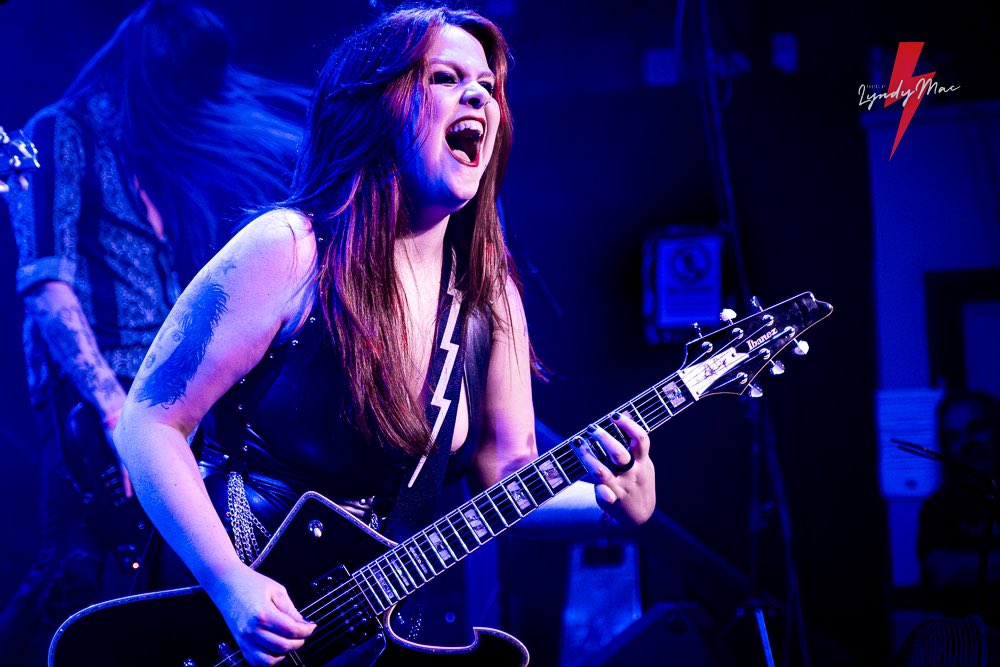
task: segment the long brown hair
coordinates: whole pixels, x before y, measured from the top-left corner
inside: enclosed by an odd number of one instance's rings
[[[472,313],[481,316],[491,313],[490,303],[506,304],[505,283],[513,270],[496,205],[497,194],[510,151],[512,127],[505,89],[509,58],[508,47],[497,25],[474,12],[441,8],[409,7],[393,11],[348,38],[328,59],[315,90],[307,122],[307,134],[294,178],[291,197],[285,204],[307,213],[312,220],[319,250],[318,290],[327,329],[343,365],[349,397],[348,416],[369,440],[416,455],[425,452],[431,435],[421,410],[409,392],[405,375],[407,347],[405,307],[398,283],[393,251],[396,240],[410,230],[400,169],[401,140],[420,99],[426,99],[428,78],[424,60],[436,35],[446,25],[460,27],[481,42],[497,83],[493,94],[501,113],[494,153],[480,183],[478,194],[450,219],[447,241],[456,252],[457,282]]]

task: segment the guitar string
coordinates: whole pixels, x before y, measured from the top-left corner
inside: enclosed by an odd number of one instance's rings
[[[365,574],[362,570],[371,570],[373,565],[377,565],[384,579],[391,585],[394,573],[405,594],[422,586],[424,582],[417,583],[416,579],[409,570],[404,558],[399,554],[406,554],[410,556],[410,560],[416,563],[415,557],[410,551],[411,547],[416,549],[428,566],[433,575],[437,576],[439,570],[447,569],[451,565],[441,557],[442,568],[435,568],[433,564],[434,559],[426,555],[427,550],[435,551],[434,543],[426,533],[432,529],[451,547],[457,558],[450,563],[453,564],[473,551],[478,545],[468,548],[461,536],[461,531],[452,527],[452,533],[464,544],[461,549],[452,544],[453,538],[448,537],[444,526],[449,524],[442,518],[433,523],[431,528],[425,529],[412,536],[359,570],[360,574]],[[507,521],[500,507],[505,504],[505,497],[499,495],[495,501],[488,492],[498,490],[496,485],[466,503],[460,508],[445,516],[449,517],[461,514],[461,508],[470,509],[474,506],[483,517],[484,521],[491,527],[505,522],[509,524],[521,517],[510,500],[506,500],[510,510],[507,514],[512,521]],[[309,614],[327,609],[331,602],[336,603],[341,595],[331,600],[329,594],[312,603],[306,610]],[[543,484],[540,479],[529,486],[528,491],[535,496],[542,497]],[[366,581],[373,589],[373,593],[378,592],[382,585],[377,576],[373,576],[379,588]],[[391,604],[393,600],[383,589],[381,596],[376,596],[381,607],[381,597],[385,597]],[[400,567],[396,568],[390,561],[394,556]],[[571,461],[571,454],[567,451],[561,455]],[[426,547],[419,543],[421,536],[426,541]],[[399,569],[410,576],[405,578],[399,574]],[[402,598],[392,585],[397,600]],[[564,468],[569,466],[566,461],[562,461]],[[412,581],[414,585],[407,585],[406,580]],[[494,501],[488,505],[484,504],[487,500]],[[500,506],[493,507],[499,501]],[[470,528],[469,536],[473,535]],[[500,527],[501,531],[507,525]]]
[[[466,503],[470,506],[475,505],[480,512],[485,523],[498,528],[492,534],[498,534],[510,524],[521,517],[510,503],[511,512],[507,512],[512,521],[504,523],[503,514],[498,505],[495,509],[492,505],[479,506],[479,503],[484,502],[489,492],[496,489],[492,487],[472,500],[479,501],[475,503]],[[348,615],[343,620],[325,626],[311,637],[310,646],[315,649],[322,647],[317,644],[327,645],[338,640],[353,631],[352,625],[353,619]],[[427,556],[424,547],[419,544],[420,537],[424,538],[428,547],[433,550],[434,546],[430,540],[425,529],[405,541],[400,545],[405,546],[408,541],[419,550],[429,566],[433,576],[439,574],[438,569],[442,572],[451,566],[441,558],[442,567],[436,568],[432,565],[434,559]],[[391,604],[382,609],[376,610],[380,613],[403,598],[393,587],[396,596],[390,597],[376,576],[375,585],[367,581],[367,577],[365,577],[367,585],[372,588],[372,592],[381,607],[383,596]],[[556,455],[558,459],[561,454],[563,467],[571,471],[567,476],[576,475],[585,471],[573,454],[569,450]],[[319,604],[313,603],[311,611],[306,607],[307,612],[315,621],[320,622],[330,617],[332,614],[326,614],[320,617],[316,616],[316,611],[327,611],[332,604]],[[544,488],[544,482],[539,478],[534,483],[527,484],[529,492],[538,497],[543,497],[542,492]],[[439,520],[433,524],[434,528],[444,540],[448,539],[443,532],[442,522]],[[337,614],[342,611],[343,605],[333,604],[333,614]],[[375,561],[385,560],[393,552],[388,552]],[[383,577],[391,583],[391,577],[382,571]],[[404,594],[410,594],[409,587],[404,586]],[[403,584],[403,578],[396,572],[397,579]],[[337,602],[343,596],[339,595],[331,602]],[[579,469],[574,470],[572,464],[576,464]],[[330,603],[331,600],[321,600],[321,602]],[[503,506],[503,502],[498,495],[498,500]],[[463,556],[469,554],[472,550],[468,550]],[[568,478],[567,483],[574,480]],[[370,563],[366,568],[371,569]],[[458,561],[452,560],[452,564]],[[458,535],[458,531],[454,532]]]
[[[424,529],[357,571],[363,574],[366,568],[371,571],[373,565],[378,565],[378,570],[395,594],[395,602],[385,590],[381,581],[373,574],[374,584],[365,580],[379,606],[383,604],[379,596],[379,590],[390,604],[381,610],[376,610],[353,575],[348,585],[336,589],[337,595],[331,599],[331,593],[322,596],[302,609],[309,615],[315,617],[315,612],[323,612],[333,607],[333,611],[315,618],[317,623],[335,614],[344,615],[345,604],[338,602],[346,595],[351,595],[348,599],[352,610],[358,607],[357,602],[366,602],[371,606],[376,615],[383,612],[451,566],[439,555],[442,565],[441,572],[436,572],[433,564],[433,559],[427,557],[418,541],[420,536],[424,536],[433,552],[435,548]],[[529,512],[542,504],[561,490],[552,489],[543,479],[537,467],[547,456],[543,455],[530,464],[475,497],[445,517],[449,517],[453,514],[463,515],[461,510],[464,506],[476,510],[482,517],[489,534],[487,541],[510,526],[496,502],[490,495],[490,491],[502,488],[507,484],[516,480],[526,487],[533,500],[538,491],[552,494],[526,510]],[[622,405],[614,412],[628,412],[631,406],[638,414],[639,418],[651,431],[664,423],[693,402],[689,400],[676,411],[669,410],[655,393],[672,379],[678,376],[678,372],[655,384],[649,389]],[[427,563],[432,576],[425,582],[417,582],[406,568],[405,562],[397,554],[397,558],[405,574],[409,576],[414,585],[413,591],[407,590],[406,581],[388,560],[390,555],[405,546],[410,542]],[[347,616],[338,625],[332,624],[325,626],[310,639],[310,648],[320,650],[343,638],[355,630],[356,626],[351,623],[351,617]],[[548,452],[560,466],[567,477],[567,483],[575,482],[565,470],[572,463],[580,463],[578,459],[566,445],[574,439],[570,438]],[[464,554],[460,555],[455,551],[455,559],[450,564],[456,563],[483,544],[479,539],[470,547],[462,540],[460,532],[448,521],[449,526],[462,543]],[[759,327],[755,332],[734,338],[721,348],[714,356],[724,353],[745,338],[754,336],[766,327]],[[400,596],[392,584],[391,579],[378,562],[383,560],[402,585],[404,595]],[[612,427],[625,437],[609,415],[594,423],[610,433]],[[533,467],[539,474],[526,483],[518,474],[524,472]],[[494,532],[489,524],[490,515],[504,523]],[[516,503],[511,502],[511,507],[515,509],[515,515],[510,515],[514,523],[524,516],[516,507]],[[432,525],[441,538],[447,542],[439,520]],[[700,354],[688,366],[697,363],[710,352],[706,351]],[[231,664],[245,664],[240,657],[241,663],[231,663],[233,656],[220,663],[218,667],[226,666],[227,661]],[[485,499],[489,503],[483,508],[476,503],[477,499],[481,502]],[[407,554],[416,562],[407,548],[402,551]],[[583,437],[582,432],[573,437]],[[470,535],[476,532],[470,527]],[[502,501],[505,495],[497,496]],[[356,589],[352,594],[351,587]]]

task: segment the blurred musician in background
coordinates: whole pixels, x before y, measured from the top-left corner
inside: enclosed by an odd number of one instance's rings
[[[60,99],[31,118],[23,132],[38,149],[41,169],[28,175],[30,188],[5,187],[19,256],[15,286],[24,303],[24,343],[31,399],[40,435],[41,548],[30,571],[0,615],[0,652],[6,665],[42,665],[54,630],[68,615],[97,600],[126,594],[135,587],[135,569],[146,545],[141,513],[108,439],[123,407],[127,389],[156,333],[184,285],[229,236],[224,221],[241,215],[240,206],[284,196],[301,132],[306,95],[293,86],[255,75],[233,64],[233,40],[218,18],[203,7],[183,2],[152,0],[131,13],[85,66]]]

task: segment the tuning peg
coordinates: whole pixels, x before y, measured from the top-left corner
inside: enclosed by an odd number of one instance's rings
[[[771,362],[770,373],[774,376],[782,375],[785,371],[785,365],[780,361],[776,360]]]
[[[720,320],[725,322],[730,325],[734,319],[735,321],[737,314],[733,309],[726,308],[721,311],[719,316]]]
[[[750,300],[751,306],[757,310],[757,311],[762,312],[764,309],[760,301],[756,295],[753,295]]]
[[[750,384],[750,396],[753,398],[759,398],[764,395],[762,390],[759,386],[755,384]]]
[[[691,324],[693,328],[697,337],[700,339],[703,335],[699,322],[695,322]]]
[[[810,348],[809,343],[803,340],[793,340],[793,353],[798,356],[805,356],[809,351]]]

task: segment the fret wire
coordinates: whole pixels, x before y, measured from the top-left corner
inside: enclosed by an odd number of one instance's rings
[[[418,562],[407,544],[410,540],[405,540],[401,545],[413,564],[421,578],[423,579],[425,583],[429,580],[424,572],[425,568],[422,567],[420,562]]]
[[[666,410],[668,414],[672,416],[673,413],[671,412],[670,408],[663,397],[660,390],[666,383],[665,381],[662,385],[654,386],[653,390],[655,394],[662,404]]]
[[[364,597],[370,607],[377,613],[381,611],[376,604],[374,604],[368,594],[364,590],[357,578],[358,573],[362,575],[362,582],[363,580],[363,568],[358,570],[355,574],[351,576],[359,590]]]
[[[423,558],[431,573],[431,578],[440,573],[434,568],[433,559],[429,558],[424,548],[420,543],[419,538],[423,533],[418,533],[409,539],[414,545]]]
[[[507,489],[505,484],[501,483],[500,489],[507,497],[510,501],[514,509],[520,517],[523,517],[524,515],[519,506]]]
[[[647,424],[652,424],[653,421],[658,418],[667,411],[663,406],[663,402],[658,402],[653,399],[649,399],[649,405],[644,406],[645,410],[644,419]]]
[[[375,607],[376,609],[380,608],[382,604],[379,598],[366,573],[367,571],[365,567],[361,567],[358,571],[362,578],[362,580],[368,589],[374,599],[376,604]]]
[[[399,558],[392,550],[386,553],[386,557],[393,566],[397,573],[397,575],[403,582],[404,589],[408,586],[405,582],[409,581],[410,586],[414,589],[418,588],[418,584],[416,583]],[[390,559],[390,555],[396,555],[395,560]],[[405,578],[399,574],[401,570]]]
[[[481,545],[483,544],[479,537],[477,533],[472,527],[465,515],[464,511],[459,510],[459,515],[462,517],[463,521],[469,529],[474,539]]]
[[[570,485],[572,481],[563,469],[555,456],[552,456],[551,459],[556,468],[563,477],[565,481],[565,484]]]
[[[496,538],[496,532],[490,524],[491,520],[489,516],[492,512],[491,510],[493,503],[484,491],[475,497],[476,507],[479,511],[479,515],[483,518],[483,522],[492,535]],[[483,499],[485,498],[489,505],[482,505]],[[496,514],[500,514],[498,510]]]
[[[553,495],[550,488],[548,487],[540,470],[537,466],[537,461],[532,464],[532,470],[536,473],[533,479],[535,487],[532,490],[542,496],[541,491],[546,491],[549,495],[542,498],[542,502],[543,502]]]
[[[373,605],[371,599],[368,599],[368,604],[372,604],[372,609],[379,611],[385,611],[386,607],[382,606],[382,600],[379,599],[378,595],[365,573],[365,568],[362,568],[357,571],[361,574],[361,579],[365,584],[370,592],[372,597],[376,599]],[[362,595],[365,591],[364,588],[361,589]],[[369,598],[366,594],[364,598]]]
[[[382,581],[379,577],[374,568],[376,563],[370,563],[368,566],[368,571],[371,575],[377,588],[375,589],[382,594],[386,600],[386,607],[390,606],[393,602],[392,596],[390,594],[385,588]],[[384,572],[383,577],[384,579]]]
[[[505,527],[509,527],[509,524],[506,520],[502,513],[489,495],[488,490],[483,494],[487,499],[493,507],[501,521],[502,521]]]
[[[455,562],[459,562],[460,558],[457,554],[452,548],[444,534],[440,526],[440,520],[431,525],[435,526],[435,530],[441,540],[451,555]]]
[[[448,565],[441,555],[436,546],[427,534],[425,529],[418,534],[424,536],[431,550],[436,556],[441,563],[443,568],[447,570]]]
[[[471,551],[466,544],[452,522],[451,521],[450,516],[446,514],[444,518],[447,522],[452,531],[461,544],[467,555],[472,552]]]
[[[476,549],[479,545],[475,535],[461,511],[461,507],[459,510],[455,512],[462,521],[457,523],[457,531],[460,536],[464,530],[467,534],[462,538],[467,546],[467,548],[470,553]]]
[[[576,481],[585,476],[586,476],[587,472],[586,468],[569,446],[563,448],[562,453],[558,455],[564,459],[563,463],[564,469],[569,468],[575,469],[578,475],[574,481]]]
[[[544,488],[549,493],[549,497],[553,497],[555,494],[553,490],[549,486],[541,472],[536,465],[538,461],[537,461],[531,465],[537,475],[541,481]]]
[[[521,515],[512,501],[506,493],[502,485],[495,485],[486,491],[496,506],[500,509],[501,515],[508,527],[519,519]],[[505,503],[511,504],[513,511],[510,522],[508,521],[504,511],[500,506]],[[498,494],[498,498],[493,499],[490,493],[495,490]]]
[[[633,401],[629,401],[628,404],[632,409],[632,413],[647,432],[650,430],[648,425],[644,417],[640,412]]]
[[[530,489],[521,476],[520,477],[520,471],[514,474],[514,476],[520,484],[520,487],[524,492],[530,503],[536,508],[538,507],[538,504],[531,495]]]
[[[427,580],[419,573],[419,568],[414,562],[405,545],[400,544],[392,550],[397,554],[398,559],[408,577],[414,582],[414,586],[418,588]],[[413,577],[412,572],[415,567],[419,575],[425,581],[417,581],[417,579]],[[407,565],[405,558],[409,558],[411,564]]]
[[[392,595],[392,598],[387,591],[387,597],[390,597],[389,601],[392,602],[402,599],[402,597],[393,585],[390,577],[384,571],[379,563],[379,559],[376,559],[373,563],[381,577],[376,576],[377,581],[384,589],[383,580],[390,590]]]
[[[689,400],[679,407],[679,409],[675,412],[670,412],[665,418],[654,425],[653,428],[656,428],[665,423],[675,416],[681,411],[694,404],[694,400]]]
[[[487,531],[491,536],[495,537],[496,535],[489,523],[486,517],[484,512],[476,505],[476,499],[481,496],[476,496],[471,502],[472,508],[480,518],[482,524],[486,527]]]

